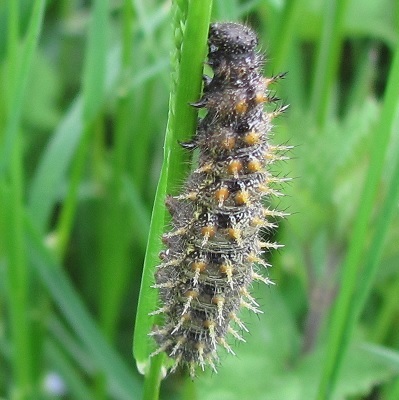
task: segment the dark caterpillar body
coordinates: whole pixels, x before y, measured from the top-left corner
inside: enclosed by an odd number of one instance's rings
[[[166,204],[172,216],[173,230],[162,238],[168,249],[161,253],[162,262],[156,270],[156,283],[163,306],[152,314],[165,313],[165,323],[163,327],[156,327],[152,333],[159,346],[154,355],[163,351],[176,360],[173,370],[180,364],[188,364],[191,376],[195,376],[195,366],[199,364],[203,370],[207,363],[216,371],[215,365],[218,361],[217,348],[219,344],[229,352],[235,354],[227,341],[228,334],[241,341],[245,341],[236,329],[248,331],[237,315],[242,306],[259,314],[258,305],[249,293],[249,288],[254,280],[270,283],[268,279],[257,273],[258,266],[269,266],[261,257],[265,249],[280,247],[274,243],[262,242],[259,237],[261,230],[276,226],[269,219],[285,214],[263,207],[264,196],[280,194],[272,188],[274,183],[282,180],[272,176],[268,169],[269,164],[286,157],[278,155],[279,151],[285,151],[287,147],[270,146],[268,139],[272,119],[284,111],[284,106],[271,113],[264,112],[264,104],[278,100],[268,91],[268,85],[284,75],[264,79],[261,72],[264,57],[256,51],[257,37],[250,28],[236,23],[215,23],[210,26],[208,63],[213,70],[214,77],[205,79],[204,95],[194,106],[207,108],[207,115],[200,121],[194,141],[182,145],[189,149],[199,148],[199,165],[187,180],[181,195],[167,198]]]

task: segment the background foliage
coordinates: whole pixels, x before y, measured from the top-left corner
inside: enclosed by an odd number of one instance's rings
[[[5,0],[0,6],[0,397],[10,399],[127,399],[158,396],[144,389],[146,380],[137,370],[131,348],[143,263],[155,193],[161,168],[170,89],[177,90],[170,75],[180,59],[169,55],[183,39],[189,47],[195,38],[184,39],[184,16],[197,0],[92,0],[65,0],[53,1]],[[266,74],[289,71],[287,78],[276,87],[277,95],[290,105],[289,112],[277,121],[272,141],[295,146],[291,160],[276,167],[276,173],[296,178],[283,189],[287,196],[276,205],[292,213],[274,234],[286,248],[271,255],[270,277],[277,283],[273,288],[254,288],[265,314],[260,317],[244,316],[251,330],[246,344],[236,344],[237,357],[223,356],[218,375],[203,374],[193,383],[180,374],[167,378],[161,386],[161,398],[242,399],[399,399],[399,272],[398,222],[399,168],[399,4],[394,0],[285,0],[214,0],[211,20],[243,21],[255,27],[267,57]],[[143,290],[141,301],[146,303],[148,290]]]

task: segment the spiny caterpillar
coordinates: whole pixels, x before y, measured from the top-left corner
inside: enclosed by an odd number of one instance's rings
[[[268,141],[272,119],[282,113],[287,107],[280,107],[271,112],[264,112],[264,104],[278,101],[268,88],[270,84],[282,78],[284,74],[268,78],[263,77],[261,70],[264,60],[262,55],[256,51],[257,36],[249,27],[235,23],[215,23],[210,26],[208,64],[213,69],[213,77],[204,77],[204,90],[202,98],[192,106],[207,109],[207,114],[199,123],[195,137],[191,142],[182,144],[186,149],[199,149],[198,168],[191,173],[180,195],[166,198],[166,205],[172,217],[173,230],[162,237],[167,249],[160,254],[162,262],[157,268],[155,276],[156,284],[163,306],[152,314],[165,314],[165,326],[155,328],[150,334],[160,346],[152,355],[164,352],[175,361],[172,371],[180,364],[188,365],[190,374],[194,378],[197,364],[203,369],[208,364],[215,372],[218,361],[217,349],[219,344],[230,353],[235,354],[226,338],[230,333],[235,340],[246,341],[237,330],[249,332],[237,314],[242,306],[256,313],[261,313],[255,300],[248,291],[253,281],[272,282],[257,272],[259,266],[270,266],[261,257],[265,249],[279,248],[277,243],[263,242],[260,238],[262,229],[277,227],[270,219],[287,215],[263,206],[265,196],[280,195],[273,185],[286,179],[273,177],[268,167],[277,160],[286,159],[283,153],[287,150],[288,146],[272,146]]]

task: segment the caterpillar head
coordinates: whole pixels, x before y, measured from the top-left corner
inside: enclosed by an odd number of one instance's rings
[[[244,55],[254,50],[258,44],[258,40],[253,30],[246,26],[235,23],[213,23],[210,27],[208,40],[209,48],[209,57],[212,58],[213,53],[218,53],[219,57],[224,54]]]

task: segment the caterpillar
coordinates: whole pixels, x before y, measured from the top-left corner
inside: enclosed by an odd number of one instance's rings
[[[258,37],[250,27],[236,23],[212,23],[209,30],[207,63],[213,70],[213,77],[204,77],[203,96],[191,106],[207,109],[206,115],[199,121],[195,137],[190,142],[181,144],[188,149],[199,149],[198,166],[187,179],[180,195],[167,197],[165,202],[172,218],[173,229],[162,237],[167,249],[160,253],[161,263],[156,269],[154,288],[158,289],[162,307],[150,314],[164,314],[164,326],[155,326],[151,333],[159,347],[152,355],[164,352],[175,361],[172,372],[180,365],[187,365],[191,376],[195,376],[197,367],[209,366],[215,371],[219,362],[218,348],[223,347],[230,353],[235,354],[228,341],[228,336],[244,342],[242,334],[249,331],[238,315],[241,308],[245,308],[257,313],[262,313],[249,290],[254,280],[270,284],[270,280],[259,273],[259,268],[270,266],[261,256],[266,250],[281,247],[276,243],[261,241],[262,230],[276,227],[274,220],[287,214],[264,206],[266,196],[280,195],[274,185],[286,179],[272,176],[269,166],[278,160],[286,159],[285,152],[289,146],[271,146],[269,139],[273,119],[285,111],[286,106],[277,106],[271,113],[264,110],[264,103],[274,103],[278,101],[268,86],[284,76],[284,73],[267,79],[261,74],[265,58],[257,51]]]

